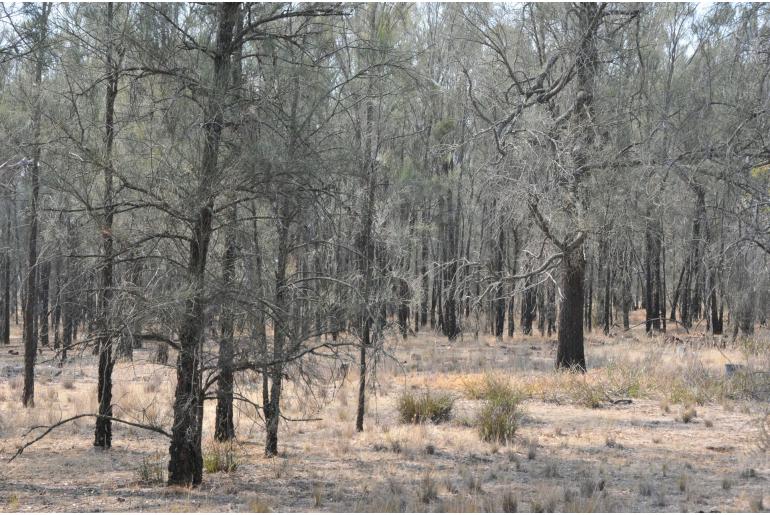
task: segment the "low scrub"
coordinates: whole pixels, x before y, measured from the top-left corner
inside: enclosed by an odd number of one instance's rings
[[[465,381],[463,385],[464,394],[468,399],[475,400],[485,400],[493,397],[504,396],[508,394],[512,389],[510,381],[500,375],[491,373],[487,373],[480,379],[469,380]]]
[[[213,441],[208,444],[204,450],[203,461],[204,470],[208,473],[225,472],[234,472],[238,466],[238,460],[232,442],[221,442]]]
[[[143,457],[141,462],[137,470],[137,478],[140,483],[151,485],[152,484],[163,484],[165,481],[165,464],[160,454],[155,454],[149,457]]]
[[[485,441],[506,444],[512,441],[518,428],[522,415],[520,407],[521,395],[510,386],[495,391],[487,397],[477,417],[476,423],[480,438]]]
[[[454,398],[450,394],[442,393],[433,393],[426,391],[422,394],[417,394],[410,392],[406,392],[402,394],[398,401],[398,411],[402,422],[418,424],[428,422],[436,424],[451,420]]]

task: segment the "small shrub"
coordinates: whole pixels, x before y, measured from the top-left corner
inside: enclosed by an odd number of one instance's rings
[[[522,415],[519,408],[520,396],[511,389],[497,393],[485,401],[477,417],[477,426],[481,439],[488,442],[495,442],[505,444],[509,443],[514,437]]]
[[[319,509],[322,505],[323,495],[323,491],[321,485],[317,484],[313,484],[312,495],[314,502],[314,507]]]
[[[471,472],[466,470],[463,479],[469,493],[474,494],[483,492],[483,483],[481,479],[475,474]]]
[[[507,492],[503,495],[501,504],[503,513],[514,513],[518,511],[518,500],[513,492]]]
[[[742,471],[740,475],[741,475],[741,477],[745,479],[754,478],[757,476],[756,472],[754,468],[747,468]]]
[[[266,504],[260,497],[256,496],[249,499],[247,503],[247,508],[249,512],[254,513],[269,513],[272,511],[268,504]]]
[[[704,424],[706,428],[713,428],[713,423],[710,419],[706,419],[705,421],[704,419]]]
[[[402,423],[412,423],[417,424],[426,422],[430,422],[436,424],[450,420],[454,402],[454,398],[448,394],[435,394],[427,391],[422,395],[417,395],[410,392],[406,392],[399,398],[398,405],[398,410]]]
[[[432,501],[438,499],[438,494],[437,485],[430,472],[428,471],[423,476],[420,481],[419,488],[419,496],[421,503],[428,504]]]
[[[643,481],[639,483],[639,491],[640,495],[647,497],[651,496],[654,492],[654,488],[653,488],[652,484],[647,481]]]
[[[74,382],[72,378],[65,378],[62,382],[62,386],[64,389],[71,390],[75,389],[75,387]]]
[[[204,451],[203,462],[204,469],[207,473],[226,472],[228,473],[236,470],[238,466],[237,456],[234,450],[232,442],[220,443],[222,442],[213,441],[207,445]]]
[[[688,408],[684,410],[681,414],[681,419],[683,423],[688,423],[694,420],[697,416],[697,411],[692,407],[688,407]]]
[[[686,475],[681,475],[678,480],[678,485],[679,491],[684,493],[687,489],[687,485],[688,479]]]
[[[530,439],[527,443],[527,460],[534,460],[536,457],[538,444],[537,439]]]
[[[6,505],[8,512],[18,512],[19,510],[20,502],[18,494],[14,493],[10,493],[8,497]]]
[[[531,511],[535,513],[555,513],[558,504],[563,495],[559,490],[541,488],[538,492],[538,497],[533,500],[531,506]]]
[[[165,483],[165,479],[164,474],[165,470],[164,463],[161,456],[158,453],[150,457],[143,457],[140,465],[137,470],[137,477],[140,482],[146,484],[161,484]]]
[[[559,477],[558,467],[555,461],[549,461],[545,466],[543,470],[543,476],[546,478],[555,478]]]
[[[603,491],[605,486],[605,480],[601,479],[597,481],[590,477],[588,477],[583,479],[580,483],[580,491],[581,495],[585,498],[589,498],[593,496],[598,492]]]
[[[425,446],[425,453],[428,455],[434,455],[436,451],[435,445],[429,444]]]
[[[496,374],[487,373],[481,380],[468,381],[464,383],[464,392],[467,398],[473,400],[483,400],[495,397],[508,395],[512,388],[510,382],[503,376]]]
[[[728,478],[723,478],[721,484],[723,490],[730,490],[732,487],[732,481]]]

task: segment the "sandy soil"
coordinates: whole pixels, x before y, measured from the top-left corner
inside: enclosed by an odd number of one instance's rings
[[[467,398],[467,382],[489,371],[516,377],[551,378],[555,341],[538,335],[504,340],[466,338],[450,345],[441,337],[421,335],[399,343],[395,353],[401,363],[381,366],[376,397],[372,395],[364,434],[353,431],[357,378],[353,372],[338,389],[330,387],[314,401],[297,385],[284,403],[290,417],[321,419],[283,424],[279,437],[280,457],[264,458],[262,425],[253,408],[239,402],[235,472],[205,473],[202,487],[188,491],[140,481],[140,469],[164,471],[168,443],[163,436],[116,424],[113,449],[106,452],[92,448],[93,419],[82,419],[60,428],[6,465],[18,446],[40,432],[23,435],[31,426],[51,424],[71,414],[95,411],[95,361],[92,355],[78,356],[62,370],[48,362],[54,354],[46,348],[38,365],[37,404],[28,411],[21,407],[21,349],[18,339],[0,352],[0,508],[9,511],[513,511],[761,511],[770,505],[770,469],[766,455],[758,447],[758,422],[767,405],[759,401],[718,399],[694,407],[698,414],[687,424],[681,420],[685,405],[666,402],[666,392],[643,392],[628,405],[603,404],[595,409],[561,398],[557,390],[523,402],[524,417],[513,444],[501,445],[482,442],[472,421],[482,401]],[[620,360],[641,365],[653,354],[662,366],[689,359],[713,374],[722,374],[724,362],[748,359],[735,346],[719,351],[698,336],[648,340],[638,328],[630,333],[588,339],[589,378]],[[170,401],[174,385],[173,369],[148,363],[151,349],[137,351],[133,363],[120,362],[116,370],[116,416],[170,426]],[[400,394],[425,389],[449,391],[456,397],[452,420],[442,425],[401,425],[395,404]],[[214,402],[206,405],[205,440],[211,441]],[[259,387],[244,376],[239,382],[254,400],[260,399]],[[756,339],[768,349],[768,333],[760,331]]]

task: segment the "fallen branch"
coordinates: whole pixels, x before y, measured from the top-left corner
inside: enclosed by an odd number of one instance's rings
[[[8,463],[12,462],[15,458],[22,454],[24,450],[41,440],[56,428],[74,420],[87,417],[104,418],[120,423],[139,428],[144,429],[158,433],[170,438],[173,436],[159,427],[141,424],[120,419],[113,417],[95,414],[80,414],[58,422],[49,426],[36,426],[30,429],[25,435],[35,429],[48,428],[41,435],[19,447],[15,454],[8,460]]]

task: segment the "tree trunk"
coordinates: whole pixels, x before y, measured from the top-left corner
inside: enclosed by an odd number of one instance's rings
[[[114,104],[118,92],[119,70],[120,63],[115,62],[113,43],[113,29],[114,7],[113,3],[107,3],[107,43],[106,60],[108,81],[105,99],[105,166],[103,171],[105,184],[104,199],[104,218],[101,229],[102,241],[102,250],[101,305],[98,311],[99,349],[98,392],[98,416],[96,420],[94,446],[106,449],[111,447],[112,387],[112,371],[114,366],[113,353],[113,335],[110,321],[113,292],[113,238],[112,234],[114,214],[112,150],[115,136],[114,119]]]
[[[201,349],[205,325],[204,316],[205,292],[204,287],[206,262],[211,234],[214,203],[210,189],[216,180],[218,173],[217,163],[224,117],[222,112],[224,95],[229,85],[230,58],[234,28],[240,7],[239,3],[224,3],[218,5],[216,48],[214,56],[214,82],[207,104],[203,128],[204,136],[201,165],[196,200],[200,203],[194,218],[193,234],[190,242],[187,275],[191,288],[191,295],[187,298],[179,332],[180,349],[177,361],[177,380],[174,405],[174,419],[171,439],[168,484],[173,485],[199,485],[202,479],[202,460],[201,439],[203,407],[203,396],[201,380]]]
[[[585,271],[585,259],[582,252],[582,248],[579,246],[563,257],[561,265],[563,299],[561,300],[558,333],[558,343],[556,363],[556,368],[576,369],[582,371],[586,371],[583,340],[583,286]]]
[[[229,299],[224,298],[222,304],[222,310],[220,315],[221,331],[218,359],[217,402],[215,416],[215,425],[214,438],[219,441],[226,441],[235,438],[235,431],[233,419],[234,351],[234,313]],[[225,249],[222,265],[222,282],[225,295],[233,289],[233,277],[235,273],[237,206],[233,205],[229,210],[229,216]]]
[[[42,148],[40,141],[42,111],[41,100],[41,88],[44,63],[44,43],[47,37],[48,19],[52,3],[43,3],[37,21],[38,26],[37,51],[35,67],[35,97],[32,118],[32,138],[33,142],[32,161],[29,168],[30,178],[30,198],[27,285],[24,312],[24,345],[25,349],[24,372],[24,384],[22,396],[22,402],[25,407],[34,407],[34,369],[37,351],[37,342],[34,329],[37,294],[37,286],[36,279],[37,271],[38,203],[40,184],[40,163]]]

